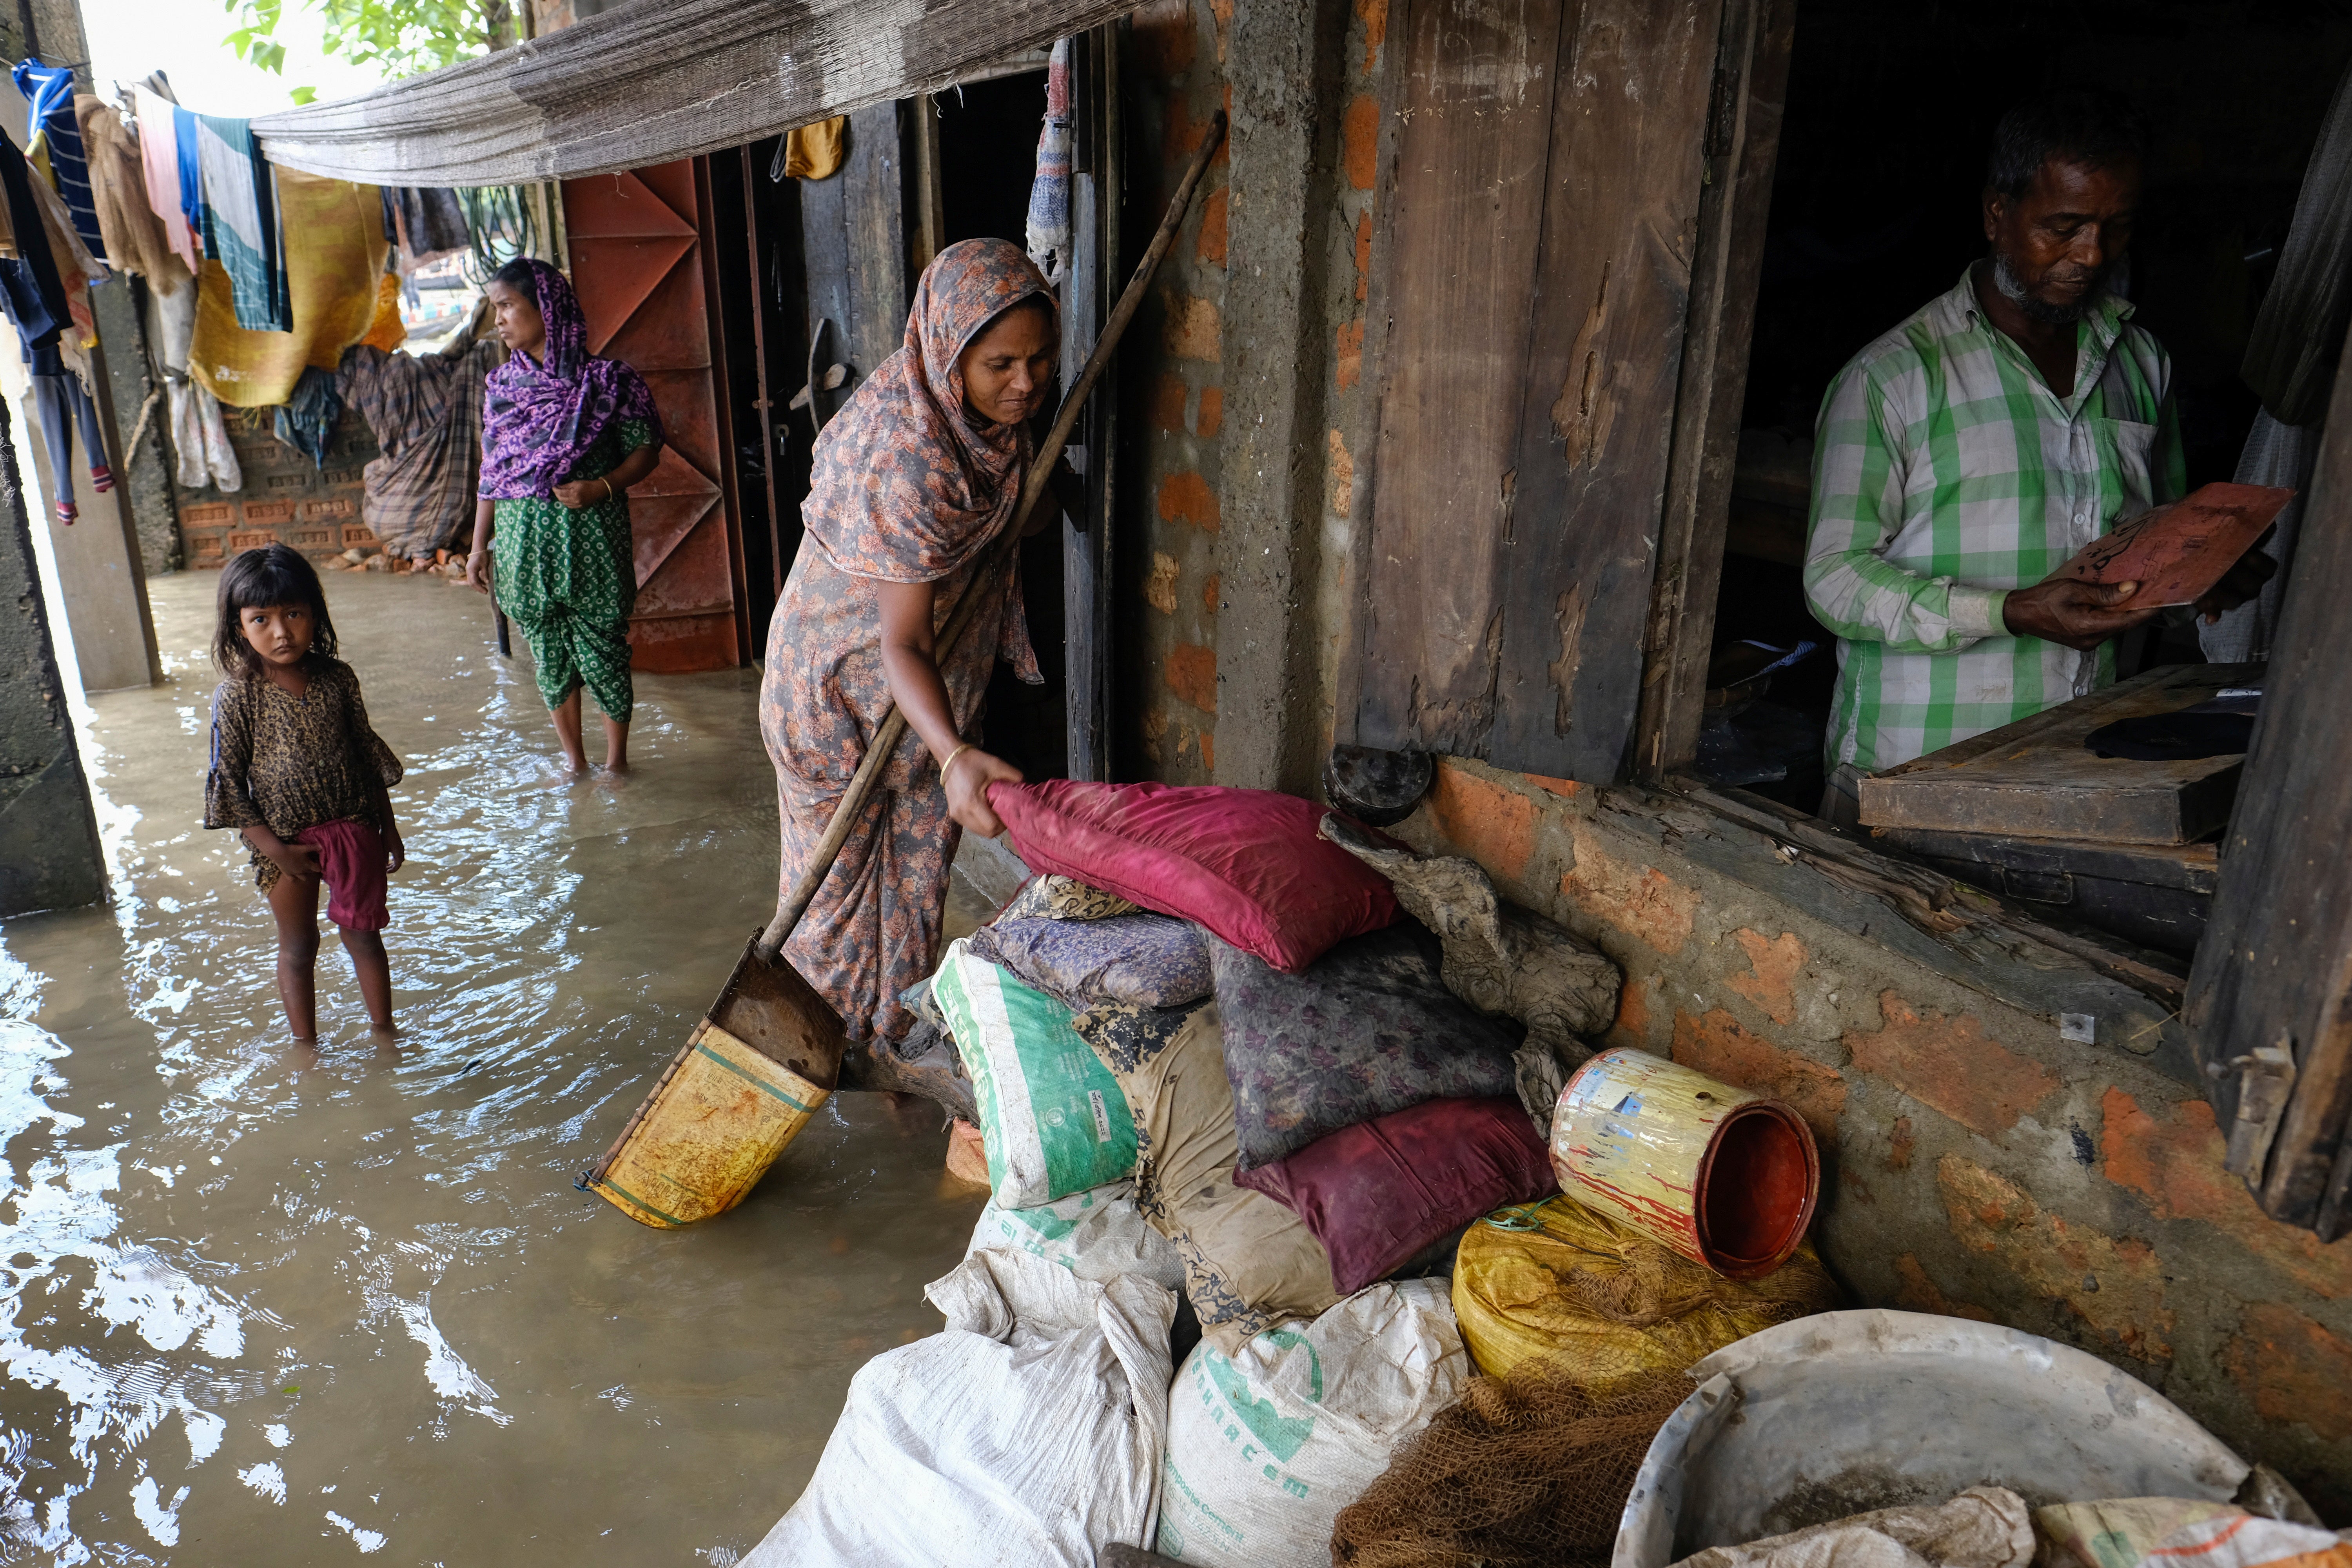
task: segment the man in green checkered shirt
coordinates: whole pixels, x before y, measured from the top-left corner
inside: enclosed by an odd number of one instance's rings
[[[1830,387],[1819,418],[1804,584],[1812,613],[1838,637],[1840,670],[1826,745],[1825,817],[1855,821],[1854,780],[2081,696],[2114,680],[2113,638],[2158,612],[2126,605],[2133,586],[2042,580],[2113,525],[2183,494],[2186,476],[2168,354],[2108,284],[2122,265],[2139,195],[2145,130],[2137,114],[2105,93],[2064,92],[2011,111],[1998,128],[1982,204],[1990,253],[1952,289],[1856,354]]]

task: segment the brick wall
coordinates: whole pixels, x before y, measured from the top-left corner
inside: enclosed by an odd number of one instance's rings
[[[1141,435],[1129,442],[1118,534],[1126,552],[1118,592],[1144,613],[1118,618],[1129,641],[1118,651],[1121,675],[1142,689],[1120,693],[1113,738],[1116,775],[1202,784],[1213,773],[1217,685],[1215,638],[1218,584],[1220,442],[1223,413],[1221,307],[1225,281],[1226,153],[1221,150],[1126,342],[1121,372],[1128,428]],[[1124,63],[1129,258],[1139,255],[1227,91],[1223,66],[1231,0],[1156,0],[1134,15]]]
[[[1936,965],[1907,955],[1933,952],[1880,900],[1846,892],[1774,856],[1769,841],[1668,802],[1447,761],[1424,807],[1398,830],[1425,851],[1469,854],[1491,872],[1507,898],[1556,918],[1607,950],[1627,977],[1619,1016],[1605,1043],[1640,1047],[1791,1103],[1813,1127],[1823,1149],[1823,1194],[1816,1235],[1829,1265],[1856,1302],[1994,1321],[2074,1344],[2144,1378],[2250,1459],[2268,1461],[2303,1487],[2333,1523],[2352,1522],[2352,1238],[2331,1246],[2263,1216],[2240,1180],[2222,1170],[2223,1141],[2201,1093],[2132,1047],[2063,1042],[2053,1020],[2011,1005],[2024,961],[1995,955]]]
[[[211,487],[175,489],[188,565],[217,568],[236,552],[273,542],[285,542],[317,562],[355,547],[371,553],[382,548],[362,519],[362,469],[379,451],[362,416],[346,408],[322,468],[271,435],[273,410],[222,410],[243,471],[243,489],[227,494]]]

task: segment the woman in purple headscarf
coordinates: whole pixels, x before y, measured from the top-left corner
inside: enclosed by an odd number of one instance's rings
[[[487,289],[509,358],[487,379],[483,420],[483,453],[467,581],[488,594],[494,564],[499,603],[524,635],[570,770],[584,773],[580,689],[586,684],[605,713],[608,772],[625,772],[627,730],[634,708],[627,620],[637,590],[626,490],[653,471],[663,434],[649,389],[638,373],[622,363],[589,355],[584,319],[570,284],[554,267],[520,258],[499,270]]]
[[[879,365],[825,427],[816,447],[803,542],[772,624],[761,694],[762,735],[779,779],[784,889],[800,877],[891,702],[907,714],[910,727],[784,952],[802,974],[840,1012],[851,1040],[901,1039],[915,1021],[899,995],[933,969],[949,878],[961,830],[1002,833],[984,787],[1020,773],[975,745],[982,696],[998,658],[1028,683],[1040,681],[1015,575],[985,587],[993,597],[952,652],[940,658],[933,639],[1008,528],[1034,449],[1027,421],[1047,405],[1059,352],[1058,310],[1045,280],[1016,245],[987,238],[944,248],[919,280],[902,346]]]

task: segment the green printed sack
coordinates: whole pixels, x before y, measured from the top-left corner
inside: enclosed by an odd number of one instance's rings
[[[973,1085],[995,1204],[1005,1209],[1032,1209],[1067,1195],[1129,1178],[1135,1171],[1137,1145],[1133,1118],[1117,1080],[1071,1026],[1070,1009],[970,953],[961,939],[950,945],[933,982],[933,994]]]
[[[1395,1448],[1456,1397],[1474,1373],[1454,1326],[1445,1280],[1418,1279],[1374,1285],[1343,1300],[1309,1323],[1286,1325],[1262,1332],[1228,1357],[1205,1340],[1191,1353],[1171,1388],[1155,1551],[1178,1562],[1218,1568],[1328,1568],[1336,1516],[1387,1470]]]

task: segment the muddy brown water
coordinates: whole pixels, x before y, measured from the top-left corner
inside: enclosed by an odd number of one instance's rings
[[[409,766],[394,796],[411,858],[392,882],[390,950],[402,1039],[378,1047],[330,926],[320,957],[320,1048],[289,1045],[273,991],[274,931],[233,836],[199,826],[213,673],[205,660],[216,576],[184,573],[151,585],[169,679],[156,689],[93,697],[83,738],[114,877],[112,906],[16,919],[0,925],[0,1563],[681,1564],[733,1563],[798,1496],[830,1432],[852,1373],[874,1353],[940,1327],[920,1289],[961,1256],[981,1199],[942,1193],[940,1115],[863,1094],[835,1098],[741,1208],[688,1232],[646,1230],[571,1184],[612,1137],[774,904],[774,784],[756,731],[756,672],[640,678],[629,780],[563,784],[525,655],[496,657],[484,599],[428,579],[330,574],[330,604],[378,729]],[[963,890],[950,929],[974,912]]]

